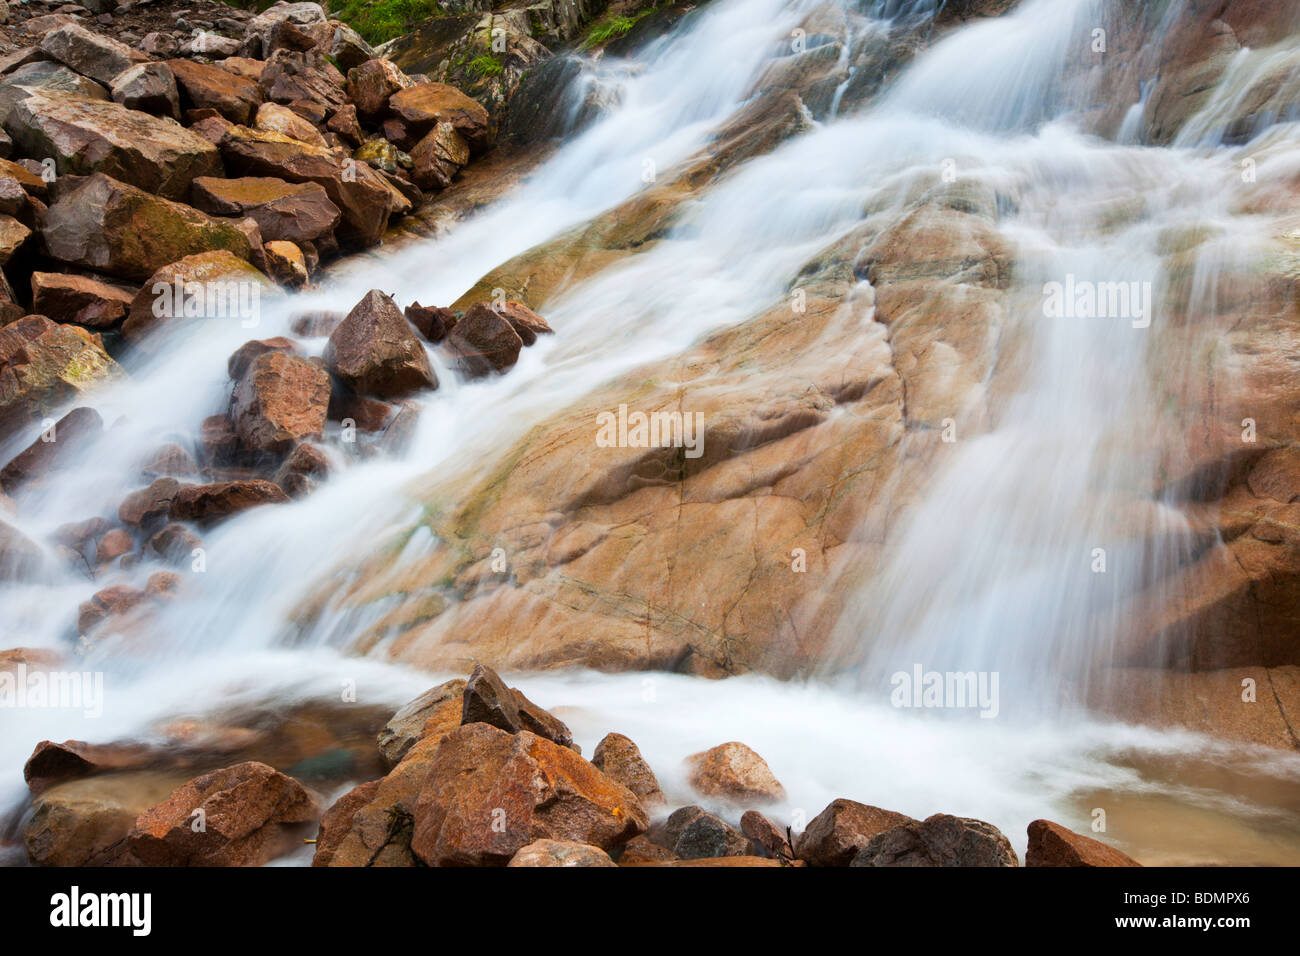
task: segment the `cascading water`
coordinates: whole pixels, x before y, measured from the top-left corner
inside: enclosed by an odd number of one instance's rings
[[[840,642],[861,647],[862,668],[849,688],[744,677],[717,683],[673,675],[539,674],[527,681],[529,695],[564,716],[586,751],[611,727],[634,737],[673,798],[690,799],[674,769],[683,755],[727,739],[744,739],[767,758],[806,818],[842,794],[923,817],[938,810],[983,818],[1018,836],[1035,816],[1078,818],[1104,794],[1138,793],[1137,821],[1166,804],[1209,832],[1202,843],[1148,844],[1137,825],[1118,835],[1158,859],[1294,860],[1300,836],[1283,822],[1286,797],[1220,794],[1185,768],[1189,751],[1293,789],[1300,781],[1300,763],[1281,756],[1241,754],[1186,734],[1121,727],[1055,705],[1108,650],[1118,601],[1190,548],[1183,518],[1155,500],[1136,531],[1120,516],[1153,485],[1155,456],[1130,453],[1153,399],[1149,374],[1160,317],[1046,318],[1039,290],[1050,281],[1151,282],[1157,310],[1164,283],[1158,241],[1167,228],[1210,220],[1236,230],[1226,196],[1202,185],[1235,169],[1232,150],[1180,151],[1117,145],[1083,134],[1071,120],[1089,93],[1062,73],[1068,50],[1101,15],[1102,0],[1028,0],[1015,13],[958,29],[917,58],[868,111],[826,122],[742,166],[690,205],[670,238],[567,290],[544,310],[557,335],[526,351],[508,377],[468,384],[434,358],[442,388],[423,398],[417,433],[404,455],[349,465],[305,501],[245,514],[204,535],[207,569],[154,617],[149,642],[107,641],[86,649],[81,667],[105,672],[104,716],[90,722],[73,712],[31,710],[10,718],[0,749],[3,805],[22,804],[21,765],[37,740],[151,738],[162,720],[226,705],[336,698],[340,679],[355,681],[362,699],[398,706],[429,685],[429,675],[339,653],[368,621],[354,613],[326,612],[305,633],[293,615],[321,581],[419,513],[411,482],[426,474],[470,472],[548,414],[577,402],[598,383],[685,349],[707,332],[739,323],[779,301],[802,263],[861,223],[863,208],[897,208],[951,158],[959,178],[987,183],[1014,202],[998,226],[1017,253],[1016,291],[997,348],[1020,364],[980,422],[973,407],[952,410],[958,437],[902,523],[882,568],[855,587],[839,625]],[[20,528],[39,541],[71,515],[109,513],[134,485],[133,468],[161,442],[191,429],[227,399],[226,356],[247,339],[286,333],[293,310],[350,305],[371,287],[393,292],[403,301],[450,302],[493,266],[635,194],[648,163],[662,172],[692,154],[744,103],[755,78],[812,5],[771,0],[718,0],[640,62],[601,65],[599,80],[621,84],[616,110],[562,147],[513,193],[437,240],[386,258],[369,257],[319,292],[264,311],[257,329],[201,322],[131,369],[132,380],[94,397],[111,428],[78,468],[65,471],[24,500]],[[941,721],[889,707],[888,676],[915,663],[940,671],[998,671],[1005,720]],[[104,585],[52,570],[44,581],[0,594],[0,616],[24,646],[66,647],[79,603]],[[941,4],[916,1],[867,5],[876,21],[932,14]],[[1145,214],[1115,226],[1114,200],[1142,195]],[[404,546],[412,559],[432,542],[417,533]],[[871,297],[852,302],[871,332]],[[1091,570],[1097,547],[1107,549],[1106,575]]]

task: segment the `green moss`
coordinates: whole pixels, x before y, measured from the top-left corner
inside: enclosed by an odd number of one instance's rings
[[[580,45],[581,49],[585,50],[600,46],[610,41],[627,35],[640,20],[658,8],[658,3],[629,16],[608,14],[593,23],[588,29]]]
[[[353,28],[370,44],[379,44],[411,32],[420,23],[433,18],[446,15],[446,11],[434,0],[329,0],[329,8],[332,14]]]

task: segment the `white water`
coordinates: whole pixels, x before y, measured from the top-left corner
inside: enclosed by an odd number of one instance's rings
[[[557,333],[525,352],[518,366],[502,379],[462,386],[440,365],[441,390],[425,398],[417,437],[403,459],[354,464],[302,503],[259,510],[204,534],[208,572],[189,577],[180,600],[157,617],[148,646],[106,642],[80,666],[105,670],[109,700],[98,722],[56,710],[8,714],[0,751],[0,806],[22,800],[21,765],[37,739],[137,737],[168,716],[201,712],[224,700],[334,698],[340,679],[356,680],[361,701],[400,704],[430,684],[431,676],[333,654],[365,625],[355,617],[328,616],[313,634],[297,634],[290,613],[324,575],[411,522],[420,504],[407,490],[413,478],[497,454],[528,427],[620,372],[681,351],[709,330],[741,322],[782,296],[789,278],[808,257],[859,223],[864,205],[933,178],[944,158],[1018,196],[1019,212],[1002,225],[1019,249],[1026,289],[1067,271],[1111,279],[1158,274],[1153,244],[1159,229],[1180,220],[1225,222],[1226,197],[1201,188],[1207,178],[1236,168],[1232,150],[1191,153],[1118,147],[1079,135],[1065,114],[1077,95],[1055,82],[1063,51],[1097,8],[1094,0],[1037,0],[1012,17],[963,29],[917,60],[877,108],[830,123],[748,164],[698,200],[670,240],[571,290],[544,310]],[[1141,486],[1151,462],[1106,456],[1104,441],[1145,398],[1144,359],[1150,333],[1128,327],[1037,322],[1031,311],[1010,318],[1031,341],[1032,372],[986,436],[959,443],[899,541],[892,562],[842,622],[845,636],[872,648],[866,682],[918,660],[936,669],[1001,670],[1004,694],[1039,703],[1106,645],[1092,624],[1115,597],[1086,573],[1113,491]],[[1115,727],[1074,715],[1055,721],[945,721],[893,710],[873,691],[742,678],[719,683],[655,674],[651,702],[641,675],[520,676],[529,695],[569,719],[587,752],[606,730],[635,738],[673,795],[689,800],[676,769],[682,756],[723,740],[742,739],[765,755],[806,817],[839,795],[922,815],[942,810],[989,819],[1021,846],[1027,821],[1052,814],[1081,830],[1089,822],[1083,796],[1111,790],[1150,795],[1210,820],[1275,820],[1280,810],[1133,768],[1133,760],[1220,750],[1196,738]],[[637,192],[648,159],[661,174],[692,153],[737,106],[770,53],[800,20],[800,5],[768,0],[714,3],[649,63],[602,66],[602,78],[623,83],[618,111],[562,148],[521,189],[436,242],[377,262],[292,306],[346,308],[371,287],[396,293],[400,302],[449,303],[491,267]],[[37,538],[63,522],[113,510],[134,483],[131,464],[226,403],[225,357],[247,338],[285,333],[290,309],[276,308],[255,331],[205,322],[95,403],[114,428],[78,467],[24,500],[19,526]],[[118,578],[88,581],[62,576],[0,595],[0,618],[12,626],[10,645],[66,647],[79,602]],[[1104,200],[1148,193],[1148,217],[1116,233],[1096,228]],[[1239,758],[1269,781],[1300,781],[1296,761],[1265,752]],[[1120,548],[1111,555],[1121,571],[1147,557]],[[1240,859],[1262,859],[1260,844],[1247,842]]]

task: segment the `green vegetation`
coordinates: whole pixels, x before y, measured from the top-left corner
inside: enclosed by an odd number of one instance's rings
[[[485,78],[502,75],[504,69],[503,64],[495,57],[489,54],[483,54],[470,61],[467,68],[470,73],[480,78]]]
[[[423,21],[446,14],[436,0],[329,0],[329,8],[332,14],[355,29],[370,44],[379,44],[408,33]]]
[[[630,16],[608,13],[590,26],[579,46],[584,50],[590,49],[627,35],[640,20],[654,11],[659,5],[655,4]]]

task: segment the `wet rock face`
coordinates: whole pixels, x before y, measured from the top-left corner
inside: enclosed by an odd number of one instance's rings
[[[1041,866],[1056,867],[1131,867],[1140,865],[1125,854],[1095,839],[1075,833],[1060,825],[1046,820],[1035,820],[1028,825],[1028,843],[1025,865],[1031,867]]]
[[[330,379],[325,369],[315,362],[279,351],[269,351],[253,360],[241,377],[232,399],[231,417],[243,447],[253,452],[283,453],[299,442],[320,437],[325,425],[330,393]]]
[[[1019,865],[1018,858],[1006,837],[991,825],[981,821],[942,814],[936,814],[919,823],[913,822],[897,826],[876,835],[852,859],[849,865],[854,867],[909,866],[981,867],[1015,867]]]

